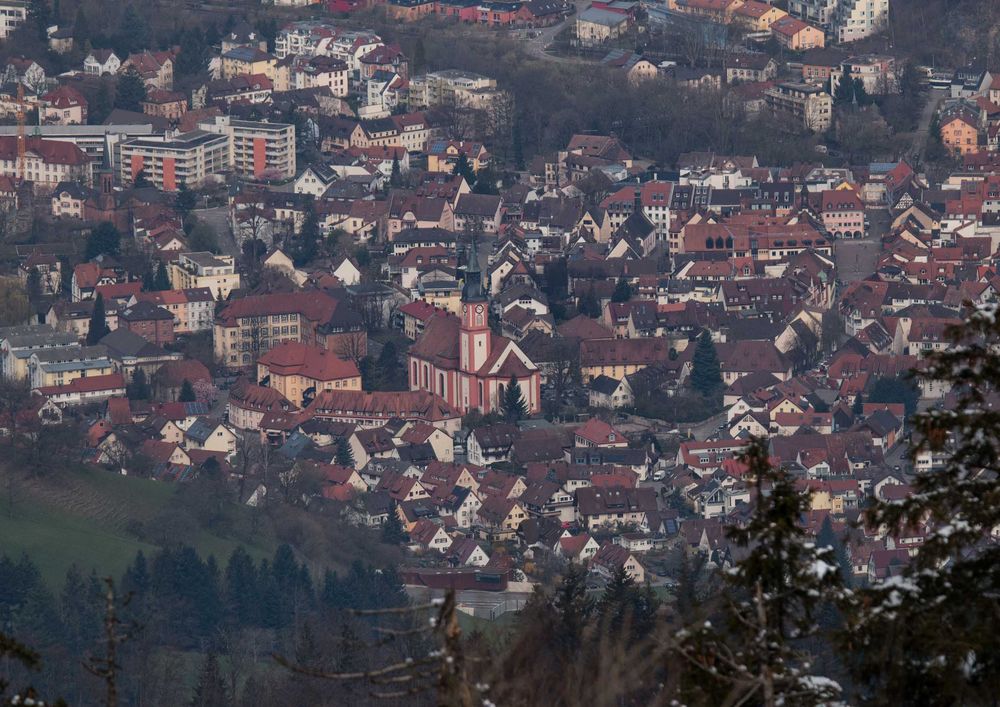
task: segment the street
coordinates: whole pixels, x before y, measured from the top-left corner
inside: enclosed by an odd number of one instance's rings
[[[933,116],[940,102],[948,93],[943,89],[936,89],[930,88],[928,92],[927,100],[918,123],[918,127],[913,136],[913,141],[907,153],[908,158],[916,163],[920,162],[925,148]]]
[[[229,207],[222,206],[206,209],[198,209],[191,212],[197,218],[212,227],[216,234],[219,248],[223,254],[232,255],[238,259],[242,254],[231,233],[229,222]]]
[[[553,55],[546,51],[547,47],[552,43],[557,35],[572,22],[575,22],[577,14],[588,7],[590,3],[583,0],[575,0],[571,3],[575,6],[576,12],[571,14],[567,14],[562,21],[552,26],[530,31],[538,35],[525,41],[524,45],[528,53],[540,58],[553,61],[569,63],[582,61],[578,58]]]

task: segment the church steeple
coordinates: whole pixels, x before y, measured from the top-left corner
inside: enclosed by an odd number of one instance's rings
[[[462,291],[462,302],[484,302],[486,297],[482,287],[482,280],[477,249],[477,239],[473,236],[466,258],[465,274],[464,283]]]

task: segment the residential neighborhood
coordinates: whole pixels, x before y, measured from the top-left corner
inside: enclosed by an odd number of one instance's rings
[[[389,545],[401,587],[413,602],[453,597],[458,613],[494,623],[578,570],[588,597],[625,582],[675,602],[682,583],[736,575],[755,545],[744,540],[785,480],[805,505],[792,524],[809,543],[833,537],[846,587],[890,587],[933,545],[943,523],[928,513],[899,528],[871,521],[869,509],[916,500],[923,479],[951,467],[936,438],[927,445],[916,418],[956,410],[967,390],[941,377],[934,356],[956,352],[955,331],[1000,305],[1000,70],[993,54],[953,66],[927,65],[891,43],[889,0],[707,0],[467,3],[424,0],[269,2],[241,16],[217,9],[206,29],[138,33],[133,41],[80,26],[88,17],[48,3],[38,39],[36,2],[0,1],[0,208],[0,432],[16,447],[65,429],[59,445],[36,451],[39,469],[63,458],[103,479],[149,480],[180,495],[207,482],[247,517],[299,513],[345,529],[349,542],[283,516],[280,538],[306,566],[310,547],[352,542],[338,573],[371,544]],[[455,40],[455,58],[432,42],[438,28]],[[571,88],[590,74],[589,97]]]

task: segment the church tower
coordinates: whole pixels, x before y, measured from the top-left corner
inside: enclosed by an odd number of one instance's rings
[[[464,373],[476,373],[489,358],[491,351],[491,333],[488,320],[488,301],[483,289],[476,242],[474,237],[468,252],[461,300],[462,304],[462,318],[460,328],[460,370]],[[473,405],[481,405],[481,401],[475,392],[470,391]]]

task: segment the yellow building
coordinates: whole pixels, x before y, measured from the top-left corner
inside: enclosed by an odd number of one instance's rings
[[[272,81],[276,79],[276,70],[277,58],[270,54],[254,47],[237,47],[227,52],[222,55],[222,79],[229,79],[242,75],[253,75],[262,74]]]
[[[292,403],[306,405],[319,390],[361,390],[361,375],[356,365],[351,361],[339,357],[335,352],[299,342],[285,341],[266,352],[257,360],[257,375],[260,382],[279,392]]]
[[[234,256],[228,255],[217,255],[207,252],[182,253],[176,262],[171,263],[169,272],[172,289],[179,290],[194,288],[209,288],[213,297],[225,299],[232,290],[240,288],[240,276],[235,270]]]
[[[47,349],[34,352],[28,362],[28,370],[32,388],[66,385],[79,378],[114,374],[114,368],[104,346],[72,346],[63,348]]]

